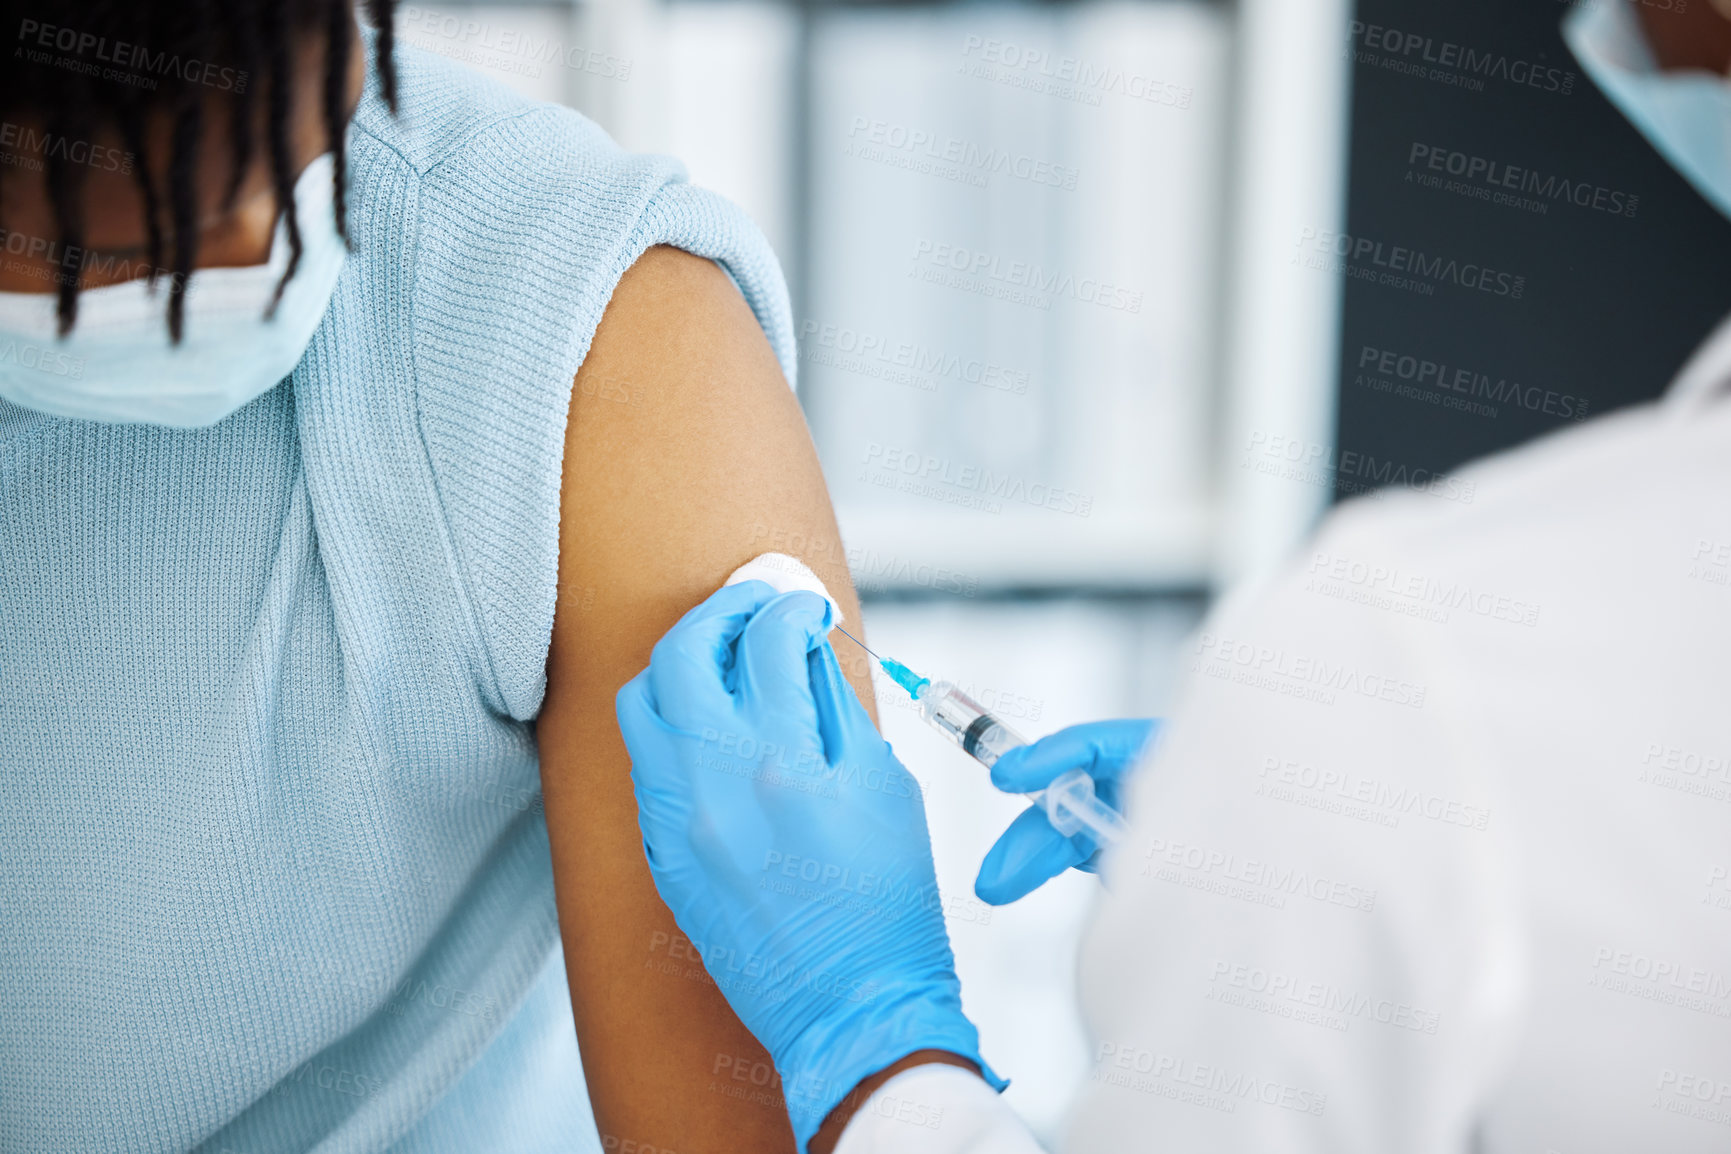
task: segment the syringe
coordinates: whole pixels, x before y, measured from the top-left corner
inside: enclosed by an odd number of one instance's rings
[[[917,704],[923,718],[989,769],[1008,750],[1027,744],[1025,740],[953,684],[921,677],[899,662],[883,658],[837,625],[837,629],[876,659],[889,677],[908,692]],[[1082,834],[1102,849],[1118,842],[1125,827],[1121,815],[1096,795],[1093,779],[1081,768],[1068,771],[1051,782],[1045,790],[1024,794],[1045,812],[1054,829],[1067,838]]]

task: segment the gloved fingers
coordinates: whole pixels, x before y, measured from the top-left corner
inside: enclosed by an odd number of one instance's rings
[[[691,789],[689,777],[681,768],[681,759],[674,755],[673,742],[691,740],[690,736],[668,724],[658,713],[649,691],[649,671],[645,670],[622,686],[616,695],[615,710],[621,734],[630,757],[633,786],[641,804],[652,794],[680,794],[689,796]]]
[[[826,642],[811,650],[807,660],[810,682],[817,708],[818,724],[826,759],[830,765],[840,764],[851,749],[856,757],[868,750],[875,750],[882,739],[841,669],[833,648]]]
[[[658,846],[684,823],[681,816],[691,811],[693,784],[681,768],[681,760],[665,754],[665,739],[672,729],[658,716],[649,695],[647,669],[626,683],[616,695],[616,714],[631,761],[631,777],[646,856],[654,866]]]
[[[1128,775],[1116,777],[1109,777],[1095,780],[1095,795],[1106,805],[1123,815],[1125,805],[1125,795],[1128,791]]]
[[[980,899],[994,905],[1003,905],[1018,900],[1052,878],[1083,861],[1088,855],[1077,848],[1072,839],[1059,835],[1038,807],[1031,807],[1015,820],[986,855],[976,880],[975,892]]]
[[[655,644],[649,668],[648,695],[655,711],[673,727],[688,732],[700,732],[731,716],[733,705],[728,685],[735,644],[754,614],[778,595],[768,583],[753,580],[722,588],[688,612]]]
[[[736,692],[742,704],[750,704],[753,717],[777,717],[787,722],[817,724],[807,653],[827,635],[831,613],[828,603],[812,592],[794,591],[771,599],[749,620],[738,642],[735,656]]]
[[[643,761],[643,769],[646,773],[654,767],[648,758],[640,758],[640,751],[647,752],[647,739],[650,723],[658,719],[648,686],[650,670],[645,669],[624,684],[616,693],[615,710],[621,733],[633,762],[632,771],[634,780],[639,777],[639,760]]]
[[[1011,750],[998,759],[991,772],[994,785],[1007,792],[1025,793],[1043,789],[1060,775],[1080,767],[1097,781],[1115,779],[1131,768],[1160,723],[1145,718],[1094,722],[1066,728],[1026,746]]]

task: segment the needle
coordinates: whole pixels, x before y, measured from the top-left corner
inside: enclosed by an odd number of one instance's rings
[[[892,659],[885,659],[838,625],[835,628],[864,649],[897,684],[901,686],[917,701],[923,687],[930,684],[929,679],[916,674],[901,663]]]
[[[852,640],[870,655],[881,663],[884,660],[877,654],[862,642],[837,624],[834,628],[845,636]]]

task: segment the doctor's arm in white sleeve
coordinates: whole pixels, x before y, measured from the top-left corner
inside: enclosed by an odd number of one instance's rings
[[[1475,747],[1473,681],[1456,657],[1457,645],[1482,622],[1389,592],[1449,576],[1389,540],[1393,510],[1368,503],[1341,511],[1284,575],[1221,604],[1190,647],[1187,691],[1152,757],[1130,783],[1130,833],[1104,867],[1108,896],[1085,936],[1079,981],[1094,1063],[1062,1144],[1067,1154],[1115,1150],[1130,1138],[1173,1150],[1452,1154],[1470,1149],[1477,1111],[1507,1049],[1519,999],[1521,944],[1493,814],[1492,782]]]

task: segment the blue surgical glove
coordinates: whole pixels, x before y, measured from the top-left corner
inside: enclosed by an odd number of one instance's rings
[[[655,647],[649,668],[619,690],[616,712],[630,757],[644,846],[656,888],[737,1014],[773,1057],[801,1152],[830,1111],[863,1079],[918,1049],[944,1050],[972,1059],[995,1087],[1003,1086],[979,1056],[977,1031],[964,1015],[934,871],[920,789],[879,735],[849,686],[827,641],[830,607],[811,592],[777,593],[755,580],[724,588],[686,615]]]
[[[1093,779],[1097,796],[1122,812],[1122,779],[1133,768],[1159,726],[1158,720],[1136,719],[1095,722],[1071,727],[1004,754],[991,769],[993,784],[1013,794],[1040,791],[1061,775],[1079,767]],[[1017,900],[1071,867],[1094,873],[1101,853],[1085,832],[1068,838],[1055,831],[1041,807],[1031,807],[1015,820],[987,854],[976,881],[975,892],[985,902],[1000,906]]]

